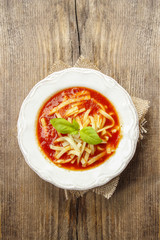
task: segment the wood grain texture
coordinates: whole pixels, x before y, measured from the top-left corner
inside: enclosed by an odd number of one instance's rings
[[[0,96],[1,154],[0,169],[1,185],[1,223],[0,240],[26,240],[30,239],[39,240],[63,240],[67,239],[100,240],[117,240],[121,239],[126,240],[158,240],[158,217],[160,172],[159,163],[159,127],[160,113],[159,109],[160,41],[159,27],[160,23],[160,2],[156,0],[152,1],[148,0],[124,0],[118,1],[90,0],[22,0],[1,0],[0,5]],[[49,73],[49,69],[56,60],[62,60],[68,64],[73,65],[81,53],[96,64],[105,73],[113,77],[134,96],[150,100],[151,104],[150,110],[147,116],[147,122],[148,133],[145,139],[139,144],[135,155],[132,161],[121,176],[120,183],[114,195],[108,201],[102,197],[89,192],[82,198],[65,201],[64,192],[50,184],[43,181],[27,166],[19,149],[16,136],[16,125],[20,107],[24,98],[35,84]]]

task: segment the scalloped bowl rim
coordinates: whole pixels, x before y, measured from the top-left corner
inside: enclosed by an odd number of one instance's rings
[[[121,86],[112,78],[96,70],[84,68],[68,68],[51,74],[36,84],[31,90],[23,102],[21,107],[17,124],[18,136],[18,144],[26,162],[35,173],[44,180],[60,188],[74,190],[86,190],[106,184],[108,182],[120,174],[126,167],[132,158],[135,152],[139,135],[139,124],[137,112],[131,98],[125,89]],[[61,90],[73,86],[82,86],[97,90],[107,97],[113,104],[118,112],[122,126],[122,139],[121,139],[115,154],[112,156],[102,164],[97,167],[88,170],[78,171],[73,171],[58,167],[50,161],[46,160],[39,147],[36,139],[35,128],[35,123],[40,106],[52,95]],[[34,100],[41,94],[43,100],[38,103]],[[51,90],[49,85],[53,85],[56,90]],[[115,100],[119,97],[122,104],[121,104]],[[27,116],[32,112],[33,119]],[[129,115],[130,119],[127,119],[127,114]],[[98,80],[100,84],[96,85]],[[86,80],[82,79],[82,75]],[[38,104],[38,108],[36,110],[37,104]],[[35,108],[34,110],[34,104],[35,102]],[[38,160],[35,160],[37,156]]]

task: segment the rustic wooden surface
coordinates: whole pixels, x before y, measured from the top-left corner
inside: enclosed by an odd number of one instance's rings
[[[1,98],[0,102],[1,110],[0,118],[1,132],[1,159],[0,163],[1,169],[1,185],[1,223],[0,240],[58,240],[63,239],[96,240],[158,240],[158,208],[159,198],[158,191],[160,179],[159,158],[159,95],[160,55],[160,33],[159,29],[160,21],[160,1],[156,0],[123,0],[119,1],[73,0],[13,0],[1,0],[0,5],[0,86]],[[82,198],[65,201],[64,192],[50,184],[43,181],[31,170],[25,162],[17,144],[16,131],[16,125],[20,107],[23,100],[33,86],[47,75],[51,66],[55,61],[61,59],[72,66],[81,53],[92,61],[104,72],[116,79],[131,94],[151,101],[151,106],[147,118],[148,135],[139,145],[134,158],[122,175],[119,186],[111,199],[107,200],[100,196],[89,192]]]

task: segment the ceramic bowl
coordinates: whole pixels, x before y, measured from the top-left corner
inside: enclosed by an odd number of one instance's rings
[[[118,175],[124,170],[132,158],[135,152],[139,133],[139,129],[138,118],[136,110],[130,96],[115,80],[110,77],[105,75],[98,71],[90,69],[76,68],[70,68],[57,72],[53,73],[36,84],[32,89],[24,101],[21,107],[17,126],[18,130],[18,140],[19,146],[27,163],[31,168],[34,171],[44,180],[53,184],[58,187],[65,189],[82,190],[90,189],[105,184]],[[116,150],[115,154],[102,164],[97,167],[83,171],[74,171],[61,168],[57,166],[49,160],[46,159],[39,148],[36,137],[36,126],[37,115],[39,110],[47,99],[58,91],[70,87],[75,87],[76,85],[93,89],[99,92],[108,98],[114,105],[118,113],[120,120],[122,135],[122,137]]]

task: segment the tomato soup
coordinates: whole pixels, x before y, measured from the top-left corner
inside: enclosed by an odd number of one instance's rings
[[[119,119],[116,109],[108,99],[100,93],[92,89],[81,87],[72,87],[58,92],[52,96],[45,102],[40,111],[37,120],[36,131],[38,143],[41,150],[45,156],[58,166],[72,170],[84,170],[99,166],[101,164],[114,154],[116,150],[121,137],[121,131]],[[69,124],[74,127],[73,118],[78,130],[76,134],[74,133],[64,134],[56,130],[51,123],[51,119],[56,119],[54,118],[60,119],[67,120],[69,126]],[[92,138],[94,141],[94,137],[100,138],[101,142],[97,144],[92,144]],[[82,140],[80,132],[83,132],[87,133]],[[91,143],[87,142],[89,138]]]

